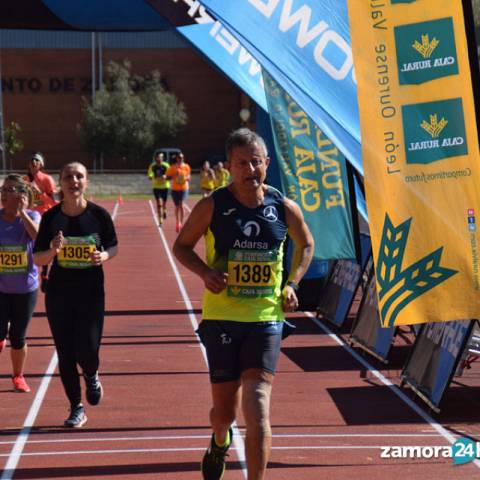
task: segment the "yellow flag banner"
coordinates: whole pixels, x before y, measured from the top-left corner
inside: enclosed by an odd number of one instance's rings
[[[375,266],[380,314],[383,326],[476,318],[480,317],[480,288],[477,225],[476,221],[480,214],[480,155],[462,0],[348,0],[351,36],[358,90],[366,196]]]

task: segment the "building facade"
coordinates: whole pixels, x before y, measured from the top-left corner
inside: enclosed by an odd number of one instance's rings
[[[5,127],[13,121],[19,124],[22,130],[19,136],[24,144],[23,151],[6,159],[6,169],[15,171],[24,169],[31,152],[39,150],[45,154],[48,170],[57,170],[68,161],[80,161],[90,168],[110,170],[144,169],[152,158],[146,158],[136,166],[120,158],[96,159],[82,144],[78,131],[82,116],[81,112],[82,98],[92,101],[92,79],[98,89],[99,76],[104,75],[108,62],[128,60],[132,66],[132,73],[143,75],[155,70],[160,71],[168,88],[185,106],[188,117],[188,125],[170,145],[158,145],[158,147],[180,146],[191,165],[197,167],[208,157],[218,158],[222,152],[225,139],[229,132],[240,125],[239,111],[245,104],[245,97],[236,86],[174,32],[108,33],[28,31],[2,30],[0,35],[3,118]]]

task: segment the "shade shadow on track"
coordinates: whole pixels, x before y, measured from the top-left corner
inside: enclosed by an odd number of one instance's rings
[[[15,479],[35,479],[89,477],[96,478],[103,476],[128,475],[130,479],[135,475],[161,473],[184,472],[198,472],[200,460],[197,462],[181,462],[175,463],[169,462],[165,463],[135,464],[110,465],[98,466],[85,466],[37,468],[16,469]],[[302,468],[311,468],[326,467],[330,468],[337,466],[331,464],[325,465],[317,463],[295,463],[271,462],[267,465],[269,469]],[[227,471],[241,470],[241,466],[239,462],[233,461],[228,461]],[[346,466],[343,462],[340,466]],[[358,466],[356,463],[350,466]]]
[[[333,388],[327,389],[338,410],[348,425],[379,425],[383,424],[424,423],[424,420],[417,416],[414,411],[406,408],[398,403],[388,387],[376,385],[370,382],[368,386]],[[434,416],[447,428],[447,423],[466,424],[472,424],[480,421],[480,412],[477,405],[465,401],[465,395],[479,395],[480,388],[464,387],[457,387],[450,390],[443,402],[441,413]],[[408,389],[404,389],[405,393],[413,393]],[[423,408],[424,404],[418,403]],[[417,401],[417,397],[412,397]]]
[[[162,425],[143,427],[115,427],[95,428],[86,426],[80,430],[76,429],[66,428],[60,425],[43,425],[40,427],[33,427],[30,432],[31,436],[51,435],[52,434],[60,433],[64,436],[71,436],[77,438],[94,433],[101,433],[105,434],[112,433],[124,433],[133,432],[137,433],[142,432],[171,432],[194,431],[198,430],[204,432],[211,433],[211,427],[208,423],[204,425],[187,425],[183,426]],[[1,431],[1,437],[14,436],[19,434],[21,430],[19,429],[11,429]]]
[[[15,476],[16,479],[37,479],[60,478],[69,478],[84,477],[99,478],[103,476],[129,475],[125,478],[132,478],[135,476],[145,474],[199,471],[199,462],[158,463],[146,464],[131,464],[115,465],[93,466],[53,467],[45,468],[34,468],[16,469]],[[240,465],[236,465],[233,461],[231,466],[229,463],[229,469],[240,469]]]
[[[182,315],[197,314],[201,314],[201,309],[148,309],[144,310],[138,309],[132,310],[108,310],[104,313],[106,317],[113,316],[139,316],[162,315]],[[32,317],[46,317],[46,312],[35,312]]]
[[[186,334],[182,335],[176,334],[168,334],[161,335],[157,334],[145,335],[144,334],[140,335],[135,335],[131,334],[125,335],[104,335],[101,339],[124,338],[130,338],[134,339],[139,338],[173,338],[171,337],[180,338],[196,338],[194,334]],[[51,336],[29,336],[28,339],[30,341],[47,340],[51,340]],[[41,344],[36,344],[34,345],[38,346]]]
[[[194,346],[198,344],[198,342],[194,336],[189,336],[190,340],[174,340],[140,341],[136,340],[132,341],[114,341],[108,340],[113,337],[110,337],[107,336],[102,338],[102,346],[106,347],[111,346],[120,346],[163,345],[181,345],[181,344]],[[54,347],[53,339],[51,343],[31,343],[32,339],[28,339],[28,349],[35,348]],[[166,335],[163,337],[176,337],[176,335]],[[140,337],[127,337],[135,339]],[[126,336],[116,338],[127,338]],[[155,338],[155,335],[150,337]]]
[[[346,356],[344,351],[336,346],[304,346],[300,347],[284,347],[280,351],[305,372],[353,371],[361,373],[361,368],[358,363],[350,356]],[[388,370],[400,370],[405,363],[411,348],[409,345],[398,345],[393,348],[387,366],[374,359],[369,357],[368,361],[374,365],[379,371]]]
[[[152,376],[175,375],[208,375],[208,370],[203,371],[170,371],[150,372],[152,371],[144,372],[130,372],[132,371],[124,372],[105,372],[107,373],[102,372],[101,377],[111,377],[124,376],[128,377],[133,376]]]
[[[197,345],[198,343],[195,339],[189,340],[191,341],[185,340],[173,340],[143,341],[126,341],[122,342],[116,341],[118,342],[112,341],[105,341],[105,337],[102,342],[102,346],[106,347],[111,346],[120,346],[153,345],[179,345],[184,344]]]
[[[142,372],[144,371],[134,372],[130,371],[126,372],[102,372],[101,375],[103,377],[117,377],[148,376],[162,376],[201,375],[203,376],[208,375],[208,370],[202,371],[154,371]],[[39,378],[41,379],[47,377],[55,378],[59,378],[59,373],[54,373],[49,375],[43,374],[33,374],[28,374],[28,378]],[[12,375],[8,374],[1,374],[0,379],[10,379]],[[5,392],[11,393],[14,389],[9,387],[0,391],[0,393]]]
[[[455,423],[474,424],[480,421],[480,387],[468,386],[461,386],[457,384],[448,388],[440,405],[441,411],[437,418],[441,419],[441,423]]]
[[[328,336],[328,334],[322,330],[309,318],[302,314],[302,316],[289,316],[288,320],[293,322],[296,326],[294,334],[297,335],[314,335],[320,338],[323,336]],[[349,317],[343,324],[341,328],[325,319],[322,318],[318,319],[331,329],[338,335],[349,335],[351,329],[353,318]]]

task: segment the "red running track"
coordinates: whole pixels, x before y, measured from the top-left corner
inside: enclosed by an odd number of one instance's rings
[[[154,479],[200,479],[199,463],[210,437],[208,418],[210,395],[206,362],[193,330],[200,318],[202,285],[198,278],[174,262],[169,251],[175,237],[173,220],[169,218],[162,231],[157,228],[149,201],[126,201],[115,209],[115,221],[120,243],[119,256],[106,265],[107,287],[107,313],[102,351],[101,376],[106,395],[98,407],[87,406],[88,422],[84,429],[72,430],[62,428],[68,406],[55,366],[55,358],[41,297],[29,331],[29,355],[26,374],[33,393],[17,394],[11,390],[8,348],[0,358],[0,459],[3,479]],[[299,332],[284,341],[274,389],[272,407],[273,448],[267,478],[273,480],[343,479],[347,478],[434,479],[480,478],[479,464],[455,466],[450,458],[413,459],[381,458],[381,446],[448,446],[454,439],[468,434],[478,438],[479,422],[478,389],[458,385],[448,393],[441,415],[435,420],[424,410],[423,405],[412,401],[408,392],[388,385],[390,381],[396,384],[407,346],[395,346],[390,367],[377,372],[370,359],[358,356],[344,345],[342,332],[336,335],[328,331],[328,326],[303,314],[295,314]],[[246,479],[243,461],[243,421],[240,417],[225,479]],[[462,382],[475,384],[478,374],[474,368]],[[104,205],[114,212],[113,202]]]

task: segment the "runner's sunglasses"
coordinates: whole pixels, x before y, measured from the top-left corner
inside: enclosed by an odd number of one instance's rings
[[[28,191],[27,187],[21,186],[10,186],[6,187],[1,187],[0,190],[3,193],[15,193],[24,194],[28,192]]]

